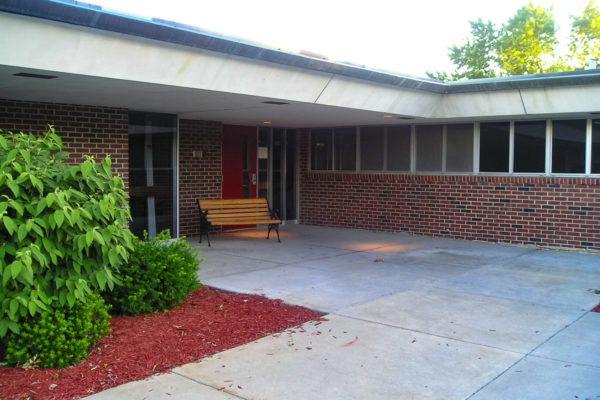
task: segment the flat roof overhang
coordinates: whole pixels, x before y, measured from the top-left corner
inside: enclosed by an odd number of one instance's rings
[[[107,106],[177,114],[184,118],[221,121],[228,124],[261,125],[270,120],[273,126],[304,127],[401,124],[470,120],[540,118],[547,116],[580,117],[600,110],[600,74],[596,71],[484,80],[450,84],[436,83],[436,89],[407,83],[410,78],[402,78],[404,83],[376,78],[390,74],[374,71],[364,77],[357,77],[362,69],[280,52],[279,60],[268,60],[255,54],[237,55],[241,50],[225,52],[149,38],[157,33],[151,28],[146,35],[116,32],[107,28],[90,28],[91,22],[86,25],[0,12],[0,98]],[[105,25],[118,16],[85,9],[98,17],[94,25],[106,17]],[[38,79],[13,75],[21,72],[56,76],[56,79]],[[74,7],[60,3],[23,1],[27,7],[40,3],[54,7]],[[247,53],[258,46],[228,41],[243,47]],[[171,27],[162,27],[161,33],[181,31]],[[137,21],[145,28],[156,26],[146,21]],[[207,35],[191,32],[196,39]],[[267,100],[289,104],[266,104]],[[296,62],[281,62],[289,56]],[[310,67],[318,61],[321,67]],[[304,66],[298,59],[310,63]]]

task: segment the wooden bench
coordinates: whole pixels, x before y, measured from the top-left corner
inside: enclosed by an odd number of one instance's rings
[[[266,239],[269,239],[271,230],[275,230],[279,243],[279,226],[281,222],[276,213],[271,211],[265,198],[257,198],[253,199],[230,199],[208,200],[198,200],[201,220],[200,227],[200,244],[202,241],[202,236],[205,234],[210,247],[209,231],[212,226],[232,226],[268,224],[268,234]]]

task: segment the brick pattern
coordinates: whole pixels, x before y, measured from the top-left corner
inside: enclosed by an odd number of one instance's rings
[[[97,161],[104,159],[107,155],[111,157],[113,173],[117,173],[128,185],[128,111],[124,109],[90,106],[10,100],[0,100],[0,130],[38,134],[46,131],[49,124],[54,126],[57,133],[63,141],[65,151],[69,152],[69,157],[66,161],[72,163],[80,163],[85,155],[93,155]]]
[[[222,197],[222,178],[221,159],[222,137],[222,126],[220,122],[192,120],[179,120],[179,234],[187,236],[198,235],[200,218],[196,199],[217,199]],[[203,158],[197,158],[193,157],[193,151],[203,151]]]
[[[506,243],[600,250],[600,179],[581,178],[447,176],[434,176],[309,172],[305,170],[301,177],[301,203],[300,222],[306,224],[396,232],[401,231],[432,236]]]

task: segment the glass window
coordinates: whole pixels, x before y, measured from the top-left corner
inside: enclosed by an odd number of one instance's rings
[[[311,169],[316,170],[332,170],[332,129],[313,129],[311,132]]]
[[[522,172],[526,173],[541,172],[545,172],[546,125],[545,121],[526,121],[521,122],[515,122],[514,127],[514,172]]]
[[[592,164],[591,173],[596,173],[594,174],[600,173],[600,119],[592,120]]]
[[[509,148],[510,124],[507,122],[502,122],[498,123],[480,123],[480,172],[508,172],[509,156]]]
[[[459,124],[455,125],[447,125],[447,139],[446,162],[446,170],[453,172],[473,172],[473,132],[474,128],[473,124]]]
[[[337,128],[334,130],[335,138],[334,143],[335,165],[335,170],[356,170],[356,128]]]
[[[410,148],[411,126],[394,126],[387,128],[387,170],[392,171],[410,171]]]
[[[364,128],[360,128],[360,166],[361,170],[370,171],[383,171],[384,139],[384,131],[383,127],[366,127]]]
[[[129,112],[129,181],[130,209],[132,217],[130,228],[133,233],[141,237],[145,229],[151,237],[168,228],[174,235],[174,178],[175,164],[173,155],[174,145],[174,138],[176,134],[177,119],[176,115],[139,112]]]
[[[416,167],[417,171],[442,171],[443,132],[443,127],[440,125],[431,125],[429,126],[417,126],[416,129],[417,163]]]
[[[552,173],[585,173],[585,155],[586,133],[586,120],[554,120],[552,126]]]

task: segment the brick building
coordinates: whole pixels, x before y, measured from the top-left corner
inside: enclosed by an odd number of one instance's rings
[[[51,123],[62,137],[73,162],[88,154],[98,157],[111,156],[115,170],[127,181],[135,231],[171,229],[176,236],[198,234],[197,198],[266,197],[286,222],[398,232],[508,243],[600,250],[600,70],[593,70],[449,83],[370,70],[234,40],[162,20],[143,20],[72,2],[3,0],[0,5],[0,130],[41,132]]]

